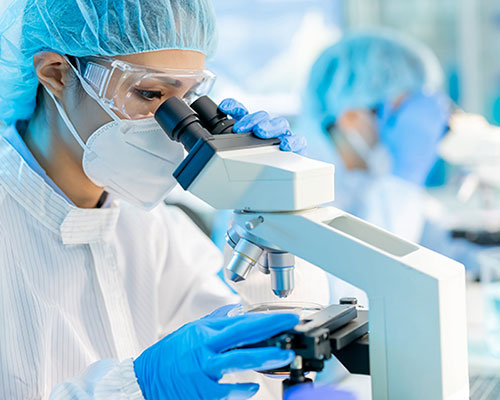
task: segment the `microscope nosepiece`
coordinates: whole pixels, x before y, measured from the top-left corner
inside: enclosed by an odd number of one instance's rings
[[[255,265],[262,254],[263,249],[247,240],[241,237],[234,249],[233,255],[226,269],[229,271],[229,279],[234,282],[238,282],[245,280],[251,268]]]
[[[271,277],[271,285],[273,293],[280,298],[286,298],[291,294],[294,288],[294,278],[295,258],[292,254],[284,252],[274,252],[268,254],[268,264]]]
[[[230,228],[229,228],[225,235],[225,239],[229,246],[233,249],[235,248],[238,243],[240,239],[240,237],[233,227],[232,227]]]

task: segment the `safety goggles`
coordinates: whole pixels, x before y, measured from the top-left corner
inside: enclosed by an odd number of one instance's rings
[[[137,65],[108,57],[96,56],[75,58],[77,71],[106,107],[113,111],[119,118],[138,119],[152,117],[160,105],[167,99],[177,95],[189,104],[201,96],[208,94],[215,81],[215,75],[207,70],[175,69],[164,68],[160,69]]]

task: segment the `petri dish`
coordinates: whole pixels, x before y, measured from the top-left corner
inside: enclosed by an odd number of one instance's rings
[[[241,315],[245,313],[293,313],[298,315],[301,321],[306,320],[313,314],[324,309],[324,306],[316,303],[308,302],[286,301],[277,301],[275,302],[266,302],[240,306],[234,309],[229,312],[228,316],[232,316]]]

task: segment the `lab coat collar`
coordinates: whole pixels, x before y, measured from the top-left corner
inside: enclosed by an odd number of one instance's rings
[[[85,244],[102,241],[106,241],[114,234],[120,210],[118,200],[113,200],[109,208],[99,209],[82,209],[74,206],[56,192],[45,182],[43,178],[30,168],[20,155],[5,138],[0,135],[0,184],[7,193],[45,227],[61,237],[62,242],[67,245]]]

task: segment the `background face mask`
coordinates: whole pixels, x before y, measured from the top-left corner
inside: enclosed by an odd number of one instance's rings
[[[338,150],[341,151],[342,148],[346,148],[362,161],[365,166],[367,171],[375,175],[382,175],[389,174],[390,172],[392,162],[389,154],[386,148],[377,142],[374,146],[370,146],[359,132],[355,130],[351,130],[348,132],[338,129],[334,126],[328,127],[328,132]]]

